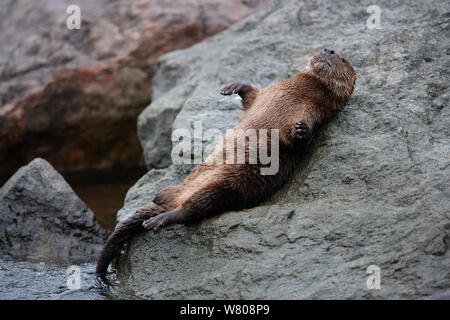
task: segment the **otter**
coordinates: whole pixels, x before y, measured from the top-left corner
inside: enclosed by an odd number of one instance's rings
[[[248,162],[237,164],[222,163],[219,158],[223,156],[224,142],[218,143],[209,157],[192,171],[183,182],[178,185],[165,187],[158,191],[151,205],[138,211],[133,215],[118,225],[107,241],[99,258],[96,270],[97,275],[103,282],[108,283],[106,274],[109,263],[124,243],[134,236],[147,230],[157,231],[172,224],[192,224],[226,211],[246,209],[257,205],[267,199],[285,184],[299,161],[306,152],[311,141],[320,126],[329,120],[344,108],[353,91],[356,78],[355,71],[348,61],[330,49],[323,49],[310,58],[308,64],[294,76],[270,85],[263,89],[258,89],[247,84],[236,83],[226,86],[219,92],[223,95],[239,95],[242,100],[243,113],[234,129],[278,129],[279,134],[278,155],[278,172],[271,175],[262,175],[260,170],[263,165],[259,162],[252,164]],[[246,158],[249,153],[246,142]]]

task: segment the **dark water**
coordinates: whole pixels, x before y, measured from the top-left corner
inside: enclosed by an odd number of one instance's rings
[[[110,230],[114,229],[116,221],[116,214],[119,209],[122,208],[127,191],[136,183],[136,181],[146,173],[145,167],[134,167],[134,168],[110,170],[111,171],[70,173],[63,174],[64,177],[78,196],[94,213],[99,224],[104,228]]]
[[[99,224],[104,228],[110,230],[114,229],[117,211],[123,206],[124,199],[127,191],[133,185],[135,181],[128,181],[130,182],[105,184],[90,184],[72,185],[72,187],[78,196],[94,213]]]

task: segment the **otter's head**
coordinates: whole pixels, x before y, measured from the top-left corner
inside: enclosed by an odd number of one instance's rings
[[[326,87],[338,97],[346,101],[349,99],[352,93],[356,79],[356,74],[353,68],[347,60],[337,54],[334,50],[328,49],[323,49],[310,58],[308,65],[305,69],[310,73],[311,73],[326,85]]]

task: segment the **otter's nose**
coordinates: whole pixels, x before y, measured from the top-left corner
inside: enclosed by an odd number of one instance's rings
[[[324,52],[328,54],[332,55],[336,52],[334,50],[328,49],[327,48],[323,49]]]

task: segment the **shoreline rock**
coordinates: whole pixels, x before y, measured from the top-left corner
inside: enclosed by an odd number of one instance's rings
[[[32,262],[42,262],[58,264],[73,264],[96,261],[109,232],[101,228],[95,220],[94,214],[77,196],[61,175],[46,161],[38,158],[16,172],[0,190],[0,251],[3,256],[7,255],[17,260],[24,260]]]
[[[449,39],[444,36],[448,30],[448,13],[439,1],[394,4],[388,1],[377,3],[382,9],[382,30],[368,30],[366,24],[369,15],[366,10],[371,3],[317,1],[277,1],[264,11],[250,17],[227,30],[188,49],[170,53],[160,58],[154,82],[155,100],[139,117],[140,137],[148,164],[170,164],[170,148],[155,148],[168,142],[173,129],[190,127],[191,120],[203,120],[206,126],[219,128],[232,127],[239,116],[239,102],[222,97],[217,93],[221,86],[238,81],[261,87],[279,79],[292,75],[305,65],[311,53],[326,46],[339,52],[355,66],[358,77],[354,94],[345,111],[322,131],[308,158],[303,161],[289,183],[264,204],[245,211],[230,212],[189,227],[173,226],[156,233],[148,232],[133,239],[118,265],[119,289],[147,299],[417,299],[436,296],[450,288],[450,225],[449,180],[450,170],[448,142],[450,117],[448,99]],[[118,220],[123,219],[138,207],[151,201],[157,188],[184,178],[184,171],[171,166],[166,169],[152,170],[129,191]],[[367,269],[371,264],[381,268],[381,290],[370,290],[366,287]],[[168,119],[157,119],[166,112],[170,113],[174,123],[166,129]],[[150,124],[160,129],[145,134]]]

